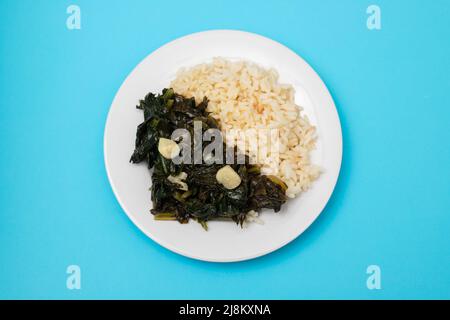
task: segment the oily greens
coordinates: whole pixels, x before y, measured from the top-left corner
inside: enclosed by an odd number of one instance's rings
[[[198,221],[206,229],[206,221],[221,219],[232,220],[241,225],[245,220],[249,210],[259,211],[263,208],[268,208],[278,212],[286,199],[285,193],[286,185],[278,178],[261,174],[258,166],[250,164],[248,157],[244,156],[245,161],[240,163],[236,160],[240,152],[233,146],[235,161],[230,166],[239,175],[241,182],[237,188],[227,189],[216,180],[216,173],[226,164],[208,164],[204,161],[195,165],[193,161],[176,164],[172,159],[165,158],[158,150],[158,145],[160,138],[170,139],[175,129],[185,129],[193,138],[190,142],[190,150],[201,147],[202,151],[211,142],[203,141],[196,143],[194,128],[194,122],[200,123],[201,132],[205,133],[208,129],[220,129],[219,123],[206,110],[208,101],[206,97],[197,105],[194,98],[186,98],[176,93],[171,89],[164,89],[161,94],[156,95],[152,93],[147,94],[137,107],[143,111],[144,120],[137,128],[135,144],[135,149],[129,162],[135,163],[146,162],[149,169],[153,168],[151,192],[151,198],[153,205],[151,212],[157,220],[176,220],[182,223],[186,223],[191,219]],[[223,145],[224,158],[226,152],[231,150],[222,141]]]

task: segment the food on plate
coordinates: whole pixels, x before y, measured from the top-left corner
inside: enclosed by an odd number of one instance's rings
[[[151,211],[156,220],[176,220],[184,224],[191,219],[198,221],[206,230],[208,221],[220,219],[231,219],[242,226],[244,222],[259,221],[258,212],[265,208],[278,212],[288,198],[293,198],[309,188],[314,180],[320,175],[320,169],[310,162],[310,153],[315,148],[316,138],[315,128],[295,102],[293,86],[279,83],[277,72],[272,69],[268,70],[249,62],[215,58],[212,62],[180,70],[168,89],[164,89],[161,94],[148,93],[136,108],[143,110],[144,120],[137,128],[135,149],[130,161],[134,163],[147,162],[149,169],[153,168],[151,194],[153,205]]]
[[[181,69],[171,83],[171,87],[178,93],[187,97],[194,97],[199,104],[206,96],[209,101],[207,109],[213,118],[220,121],[223,131],[235,130],[262,129],[268,128],[278,130],[279,136],[279,160],[268,157],[258,157],[259,150],[248,148],[241,150],[253,159],[257,158],[263,172],[277,175],[288,187],[286,193],[288,197],[293,198],[309,188],[314,180],[319,176],[321,170],[310,162],[310,152],[315,148],[316,138],[315,128],[310,123],[306,115],[302,114],[302,108],[295,103],[295,89],[290,85],[278,83],[278,73],[274,69],[267,70],[253,63],[244,61],[233,61],[221,58],[216,58],[210,63],[200,64],[187,69]],[[263,145],[259,142],[260,150]]]
[[[158,147],[158,149],[159,153],[167,159],[172,159],[176,157],[180,152],[181,151],[177,143],[170,139],[163,138],[159,138]]]
[[[259,165],[251,164],[249,157],[240,152],[236,146],[227,146],[221,137],[220,122],[207,112],[208,102],[206,97],[197,104],[194,98],[187,98],[174,92],[174,89],[164,89],[160,95],[148,93],[136,108],[143,110],[144,121],[137,127],[135,149],[130,159],[132,163],[146,162],[149,169],[153,169],[152,175],[151,198],[153,205],[151,212],[157,220],[176,220],[184,224],[191,219],[198,221],[206,229],[207,221],[221,219],[233,220],[242,226],[248,215],[255,218],[255,213],[264,208],[273,209],[276,213],[286,201],[286,185],[278,178],[261,174]],[[213,156],[207,152],[212,142],[199,139],[196,130],[200,130],[200,138],[212,130],[219,134],[214,137],[215,147]],[[232,154],[231,164],[210,162],[212,157],[225,159]],[[205,157],[201,162],[180,160],[191,160],[196,157],[196,151]],[[177,130],[183,133],[175,142],[172,138]]]
[[[239,186],[242,180],[238,174],[234,171],[232,167],[228,165],[226,165],[217,171],[216,176],[216,180],[221,184],[227,189],[234,189]]]

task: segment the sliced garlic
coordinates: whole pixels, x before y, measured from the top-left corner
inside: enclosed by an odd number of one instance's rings
[[[231,166],[227,165],[217,171],[216,178],[217,181],[221,184],[227,189],[234,189],[240,185],[241,181],[241,179],[239,175],[235,172]]]
[[[185,191],[189,190],[188,189],[188,186],[186,182],[182,181],[185,180],[187,178],[187,174],[184,172],[182,172],[176,176],[169,175],[167,178],[170,182],[178,185],[178,189]]]
[[[172,140],[164,138],[160,138],[159,141],[158,146],[158,150],[163,157],[167,159],[172,159],[176,157],[180,152],[180,148],[177,143]]]

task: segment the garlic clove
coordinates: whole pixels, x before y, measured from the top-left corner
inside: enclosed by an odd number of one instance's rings
[[[217,171],[216,178],[217,181],[221,184],[227,189],[234,189],[240,185],[241,181],[241,179],[239,175],[235,172],[231,166],[227,165]]]
[[[188,186],[186,182],[184,181],[187,177],[187,173],[183,172],[182,172],[176,176],[169,175],[167,178],[170,182],[178,185],[178,189],[185,191],[188,191]]]
[[[180,151],[180,148],[177,143],[172,140],[164,138],[160,138],[159,141],[158,146],[158,150],[163,157],[167,159],[172,159],[179,155]]]

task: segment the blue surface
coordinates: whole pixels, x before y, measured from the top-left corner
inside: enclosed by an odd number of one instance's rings
[[[285,1],[173,1],[169,4],[155,1],[10,1],[0,0],[0,298],[224,298],[361,298],[365,299],[396,298],[450,298],[450,97],[450,1]],[[341,175],[335,192],[325,211],[309,230],[293,243],[270,255],[251,261],[229,264],[204,263],[179,256],[159,246],[139,231],[121,210],[109,186],[103,162],[103,132],[108,110],[118,88],[135,65],[151,52],[168,41],[193,32],[218,28],[238,29],[258,33],[287,45],[307,60],[321,76],[333,95],[341,118],[344,141],[344,154]],[[366,8],[373,2],[382,8],[382,30],[368,31]],[[81,30],[67,30],[65,9],[73,2],[81,7]],[[66,285],[66,267],[72,263],[81,267],[81,290],[67,290]],[[372,264],[380,265],[382,290],[368,290],[366,268]]]

